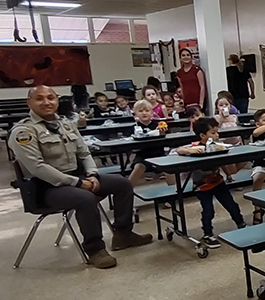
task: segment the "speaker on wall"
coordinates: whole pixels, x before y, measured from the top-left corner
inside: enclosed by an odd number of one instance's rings
[[[244,65],[245,69],[251,73],[256,73],[256,59],[255,54],[245,54],[247,55],[243,55],[239,58],[244,59]]]

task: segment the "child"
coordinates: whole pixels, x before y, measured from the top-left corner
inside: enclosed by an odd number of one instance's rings
[[[167,110],[168,116],[172,117],[172,113],[175,109],[174,100],[172,95],[168,94],[164,95],[163,99],[165,106]]]
[[[109,107],[109,102],[108,97],[104,94],[100,92],[96,92],[94,96],[95,96],[95,101],[97,105],[97,106],[94,107],[94,117],[97,118],[107,117],[110,116],[115,115],[114,109]],[[100,156],[100,159],[103,166],[107,166],[108,165],[107,158],[103,156]],[[98,135],[95,135],[95,137],[101,140],[105,140],[109,138],[108,137],[102,134]],[[116,155],[110,155],[110,158],[113,164],[117,165],[117,160]]]
[[[238,228],[244,228],[246,225],[240,212],[239,206],[234,200],[221,175],[218,169],[206,171],[198,170],[194,171],[192,175],[194,184],[199,188],[197,195],[202,207],[202,228],[204,232],[202,239],[209,248],[217,248],[221,246],[218,240],[214,236],[212,222],[214,216],[213,195],[217,199],[226,210],[230,213],[231,217],[236,224]],[[212,138],[215,142],[219,139],[218,129],[218,122],[213,118],[201,118],[194,123],[194,132],[200,140],[200,145],[205,147],[208,138]],[[199,153],[203,152],[202,148],[198,147],[181,147],[176,150],[179,155],[189,155],[192,153]]]
[[[135,186],[146,170],[150,169],[150,168],[145,161],[145,159],[150,158],[161,156],[165,155],[163,147],[159,147],[157,148],[153,148],[141,150],[137,152],[135,157],[131,166],[133,170],[129,177],[133,187]],[[137,125],[148,131],[149,130],[153,130],[157,129],[158,125],[158,121],[152,120],[153,112],[151,103],[145,100],[138,100],[134,105],[134,111],[135,115],[138,120]],[[167,129],[159,128],[161,132],[165,131]]]
[[[224,90],[217,92],[217,98],[225,98],[229,99],[230,105],[231,103],[230,114],[239,114],[239,112],[237,108],[233,105],[234,101],[234,97],[233,96],[230,92]],[[215,112],[216,114],[219,112]]]
[[[179,100],[183,100],[184,102],[183,97],[183,95],[181,87],[178,87],[175,92],[174,96],[174,100],[176,101]]]
[[[231,105],[231,101],[229,98],[223,97],[222,98],[218,98],[215,103],[216,111],[218,111],[218,115],[215,115],[215,118],[219,124],[219,128],[233,127],[237,126],[238,122],[238,119],[236,115],[231,115],[230,113]],[[240,163],[238,164],[233,164],[226,166],[223,167],[223,170],[227,176],[227,181],[232,183],[233,179],[231,175],[236,173],[245,166],[246,163]],[[243,144],[242,143],[241,137],[237,136],[239,137],[234,137],[228,138],[224,140],[225,143],[229,143],[235,145]]]
[[[97,105],[97,106],[94,107],[94,117],[97,118],[104,117],[112,115],[115,115],[114,109],[109,107],[109,102],[108,97],[104,94],[100,92],[96,92],[94,96],[95,96],[95,101]]]
[[[57,113],[61,116],[65,116],[68,119],[76,124],[77,124],[79,118],[79,114],[73,110],[75,110],[75,105],[72,96],[61,96],[59,99],[59,104]]]
[[[185,118],[186,116],[186,111],[184,102],[183,97],[183,95],[181,87],[178,87],[175,92],[175,93],[173,97],[175,101],[175,109],[179,115],[180,118]]]
[[[166,107],[158,102],[159,96],[158,92],[155,87],[151,86],[152,85],[147,85],[142,88],[142,94],[143,98],[151,103],[153,111],[153,118],[155,119],[164,118],[168,118],[168,115]]]
[[[262,189],[263,184],[265,179],[265,159],[261,160],[258,160],[254,161],[253,168],[253,170],[251,176],[253,179],[253,191]],[[253,131],[252,138],[253,138],[253,142],[260,141],[264,141],[265,139],[265,109],[261,109],[256,111],[254,115],[254,119],[256,123],[257,128]],[[253,213],[253,225],[259,224],[262,223],[262,219],[264,214],[264,210],[263,209],[259,207],[255,207],[255,209]]]
[[[193,126],[194,122],[201,118],[205,116],[201,109],[199,105],[193,105],[191,106],[187,105],[186,110],[186,115],[190,122],[190,130],[193,131]]]
[[[132,116],[132,112],[130,107],[129,104],[129,100],[127,99],[123,96],[117,96],[115,100],[115,106],[116,104],[115,112],[117,115],[128,116]]]

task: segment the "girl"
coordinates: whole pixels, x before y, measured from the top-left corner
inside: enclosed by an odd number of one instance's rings
[[[68,119],[76,124],[77,124],[79,118],[79,114],[75,112],[75,105],[72,96],[61,96],[59,99],[59,104],[57,113],[61,116],[65,116]]]
[[[237,108],[233,105],[232,104],[234,103],[234,99],[233,95],[229,92],[224,90],[217,92],[217,98],[226,98],[231,100],[229,101],[231,104],[230,114],[239,114],[239,112]],[[216,113],[217,115],[217,112]]]
[[[95,96],[95,101],[97,105],[97,106],[94,107],[94,117],[97,118],[113,115],[115,115],[114,109],[109,107],[109,102],[108,97],[104,94],[100,92],[96,92],[94,96]]]
[[[215,119],[218,121],[220,129],[221,128],[238,126],[238,119],[236,115],[232,115],[230,114],[231,106],[231,101],[229,98],[223,97],[222,98],[218,98],[215,103],[216,111],[218,111],[218,115],[215,115]],[[222,167],[222,168],[225,173],[227,177],[227,181],[229,182],[233,181],[231,174],[235,174],[236,173],[245,166],[246,162],[242,163],[241,163],[229,165]],[[237,145],[242,144],[242,140],[239,136],[237,137],[228,138],[222,141],[226,142],[224,143],[229,143],[235,145]]]
[[[192,63],[192,54],[190,50],[186,49],[181,49],[179,55],[182,66],[177,72],[177,78],[179,82],[181,89],[183,93],[183,97],[185,105],[196,103],[203,109],[206,92],[205,76],[201,68],[197,66]]]
[[[155,87],[151,86],[152,85],[147,85],[142,88],[142,95],[144,100],[146,100],[151,103],[153,110],[153,118],[155,119],[164,118],[168,118],[168,113],[165,105],[159,104],[158,100],[159,96],[158,92]]]
[[[132,112],[130,107],[129,105],[129,101],[123,96],[117,96],[115,100],[115,104],[116,106],[115,111],[117,115],[128,116],[132,116]]]
[[[172,117],[172,113],[175,109],[175,105],[174,101],[175,102],[172,95],[167,94],[166,96],[165,94],[163,98],[165,106],[167,110],[168,116]]]
[[[193,131],[193,123],[199,119],[205,116],[201,109],[199,105],[191,105],[186,107],[186,115],[190,122],[190,130]]]

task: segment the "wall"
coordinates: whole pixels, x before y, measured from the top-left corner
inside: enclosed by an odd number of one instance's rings
[[[252,53],[256,54],[257,70],[257,74],[252,74],[255,82],[256,90],[256,99],[250,101],[250,108],[257,109],[265,106],[264,101],[265,97],[262,86],[261,59],[259,48],[259,44],[265,43],[264,29],[263,22],[265,11],[265,1],[241,0],[238,3],[238,9],[240,28],[240,33],[243,53],[246,54]],[[149,38],[151,42],[156,42],[159,40],[167,41],[173,37],[176,42],[180,39],[196,38],[196,29],[194,16],[193,5],[188,5],[182,7],[161,12],[147,15],[147,21],[149,33]],[[235,9],[235,5],[234,1],[228,0],[220,0],[222,19],[225,51],[227,58],[230,53],[239,53]]]
[[[152,67],[133,67],[130,47],[147,47],[147,45],[139,44],[131,45],[133,44],[89,44],[88,47],[89,50],[93,84],[88,86],[88,90],[91,96],[97,91],[104,91],[104,82],[112,82],[116,79],[133,79],[134,83],[139,87],[143,84],[145,84],[148,76],[152,75]],[[25,98],[27,94],[28,88],[2,88],[0,91],[0,99]],[[60,87],[54,87],[55,91],[60,95],[65,95],[70,94],[70,86],[62,86]],[[107,92],[108,97],[115,97],[115,93],[111,92]]]

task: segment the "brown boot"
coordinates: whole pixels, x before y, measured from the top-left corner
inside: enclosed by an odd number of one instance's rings
[[[114,251],[124,249],[129,247],[145,245],[146,244],[151,243],[152,239],[153,238],[151,234],[140,235],[131,231],[129,232],[115,232],[113,237],[112,239],[112,243],[111,250]]]
[[[105,249],[101,249],[100,251],[89,257],[89,262],[92,264],[97,268],[103,269],[105,268],[109,268],[113,267],[117,265],[117,261],[116,258],[112,257]]]

